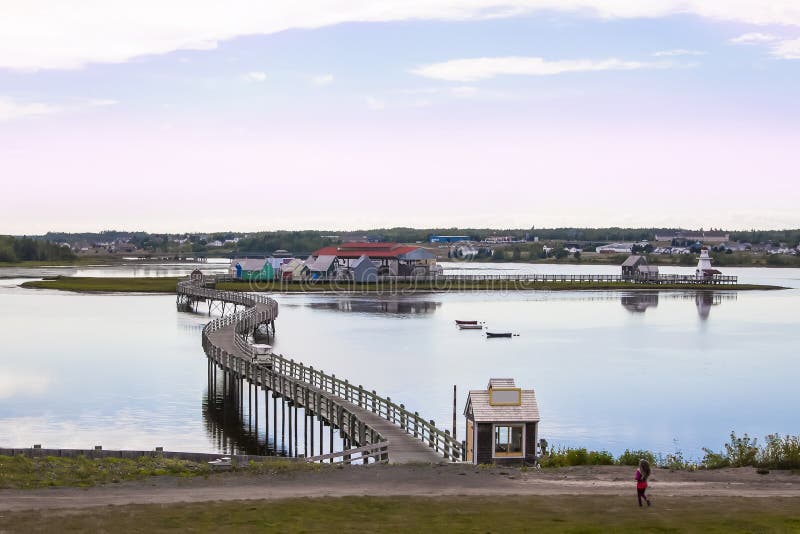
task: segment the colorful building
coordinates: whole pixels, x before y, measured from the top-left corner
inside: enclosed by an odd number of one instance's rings
[[[323,257],[334,256],[340,267],[351,269],[355,263],[365,256],[376,266],[378,276],[422,276],[431,274],[436,271],[436,255],[420,247],[393,243],[346,242],[338,246],[325,247],[313,253],[311,258],[316,261]]]

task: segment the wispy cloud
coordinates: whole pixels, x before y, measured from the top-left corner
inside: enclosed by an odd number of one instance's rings
[[[319,86],[329,85],[334,82],[334,76],[331,74],[322,74],[324,75],[319,75],[312,77],[312,83]]]
[[[650,68],[669,68],[673,64],[662,62],[651,62],[629,61],[613,58],[601,60],[561,60],[551,61],[538,57],[507,56],[509,57],[490,57],[453,60],[421,66],[414,69],[410,72],[418,75],[430,78],[448,81],[469,82],[492,78],[499,75],[514,75],[545,76],[578,72],[593,72],[615,70],[634,70]]]
[[[87,102],[87,106],[92,107],[104,107],[116,105],[119,103],[117,100],[111,99],[92,99]]]
[[[771,54],[782,59],[800,59],[800,38],[796,39],[786,40],[776,43],[771,49]]]
[[[422,20],[453,21],[476,20],[529,15],[536,12],[555,11],[608,20],[664,17],[687,14],[710,19],[765,26],[776,25],[800,27],[800,4],[795,0],[663,0],[653,1],[615,0],[442,0],[411,2],[404,0],[332,0],[315,4],[313,8],[299,9],[291,2],[268,2],[254,3],[249,0],[231,0],[223,3],[213,0],[141,0],[137,1],[111,0],[93,3],[91,9],[75,9],[80,2],[69,1],[28,0],[24,2],[5,2],[0,22],[0,68],[28,70],[79,68],[91,63],[118,63],[148,55],[164,54],[179,50],[207,50],[216,48],[221,42],[248,35],[266,35],[297,28],[312,29],[349,22],[380,22]],[[188,24],[186,13],[192,13]]]
[[[241,77],[247,82],[264,82],[267,77],[266,73],[258,71],[253,71],[245,74]]]
[[[55,113],[62,111],[61,107],[39,102],[20,102],[10,98],[0,96],[0,121],[10,120],[33,116],[44,115]]]
[[[367,96],[365,100],[368,108],[372,110],[383,110],[386,106],[385,101],[371,96]]]
[[[707,53],[703,51],[683,49],[671,49],[667,50],[660,51],[653,53],[653,57],[664,57],[687,56],[701,56]]]
[[[774,41],[778,38],[771,34],[764,33],[758,32],[750,32],[731,39],[729,42],[736,44],[754,44],[770,42]]]
[[[475,96],[478,92],[477,88],[473,86],[459,86],[450,88],[450,92],[455,96],[460,97],[471,97]]]

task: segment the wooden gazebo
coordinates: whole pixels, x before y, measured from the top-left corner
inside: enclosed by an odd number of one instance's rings
[[[476,464],[487,464],[518,465],[536,461],[536,446],[538,435],[539,412],[534,390],[526,390],[516,387],[514,379],[508,378],[491,378],[486,390],[470,390],[464,412],[466,419],[466,460]]]

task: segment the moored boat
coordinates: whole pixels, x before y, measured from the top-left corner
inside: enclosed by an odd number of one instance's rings
[[[464,330],[483,329],[483,325],[473,324],[458,324],[459,329]]]
[[[458,325],[477,325],[479,321],[475,320],[457,320],[454,322]]]
[[[487,332],[486,334],[488,338],[510,338],[514,335],[513,334],[509,332],[508,333],[502,332],[504,333],[492,332]]]

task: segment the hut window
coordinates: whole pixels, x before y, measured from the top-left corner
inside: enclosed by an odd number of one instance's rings
[[[523,439],[524,425],[495,425],[495,432],[494,457],[514,457],[523,456]]]

